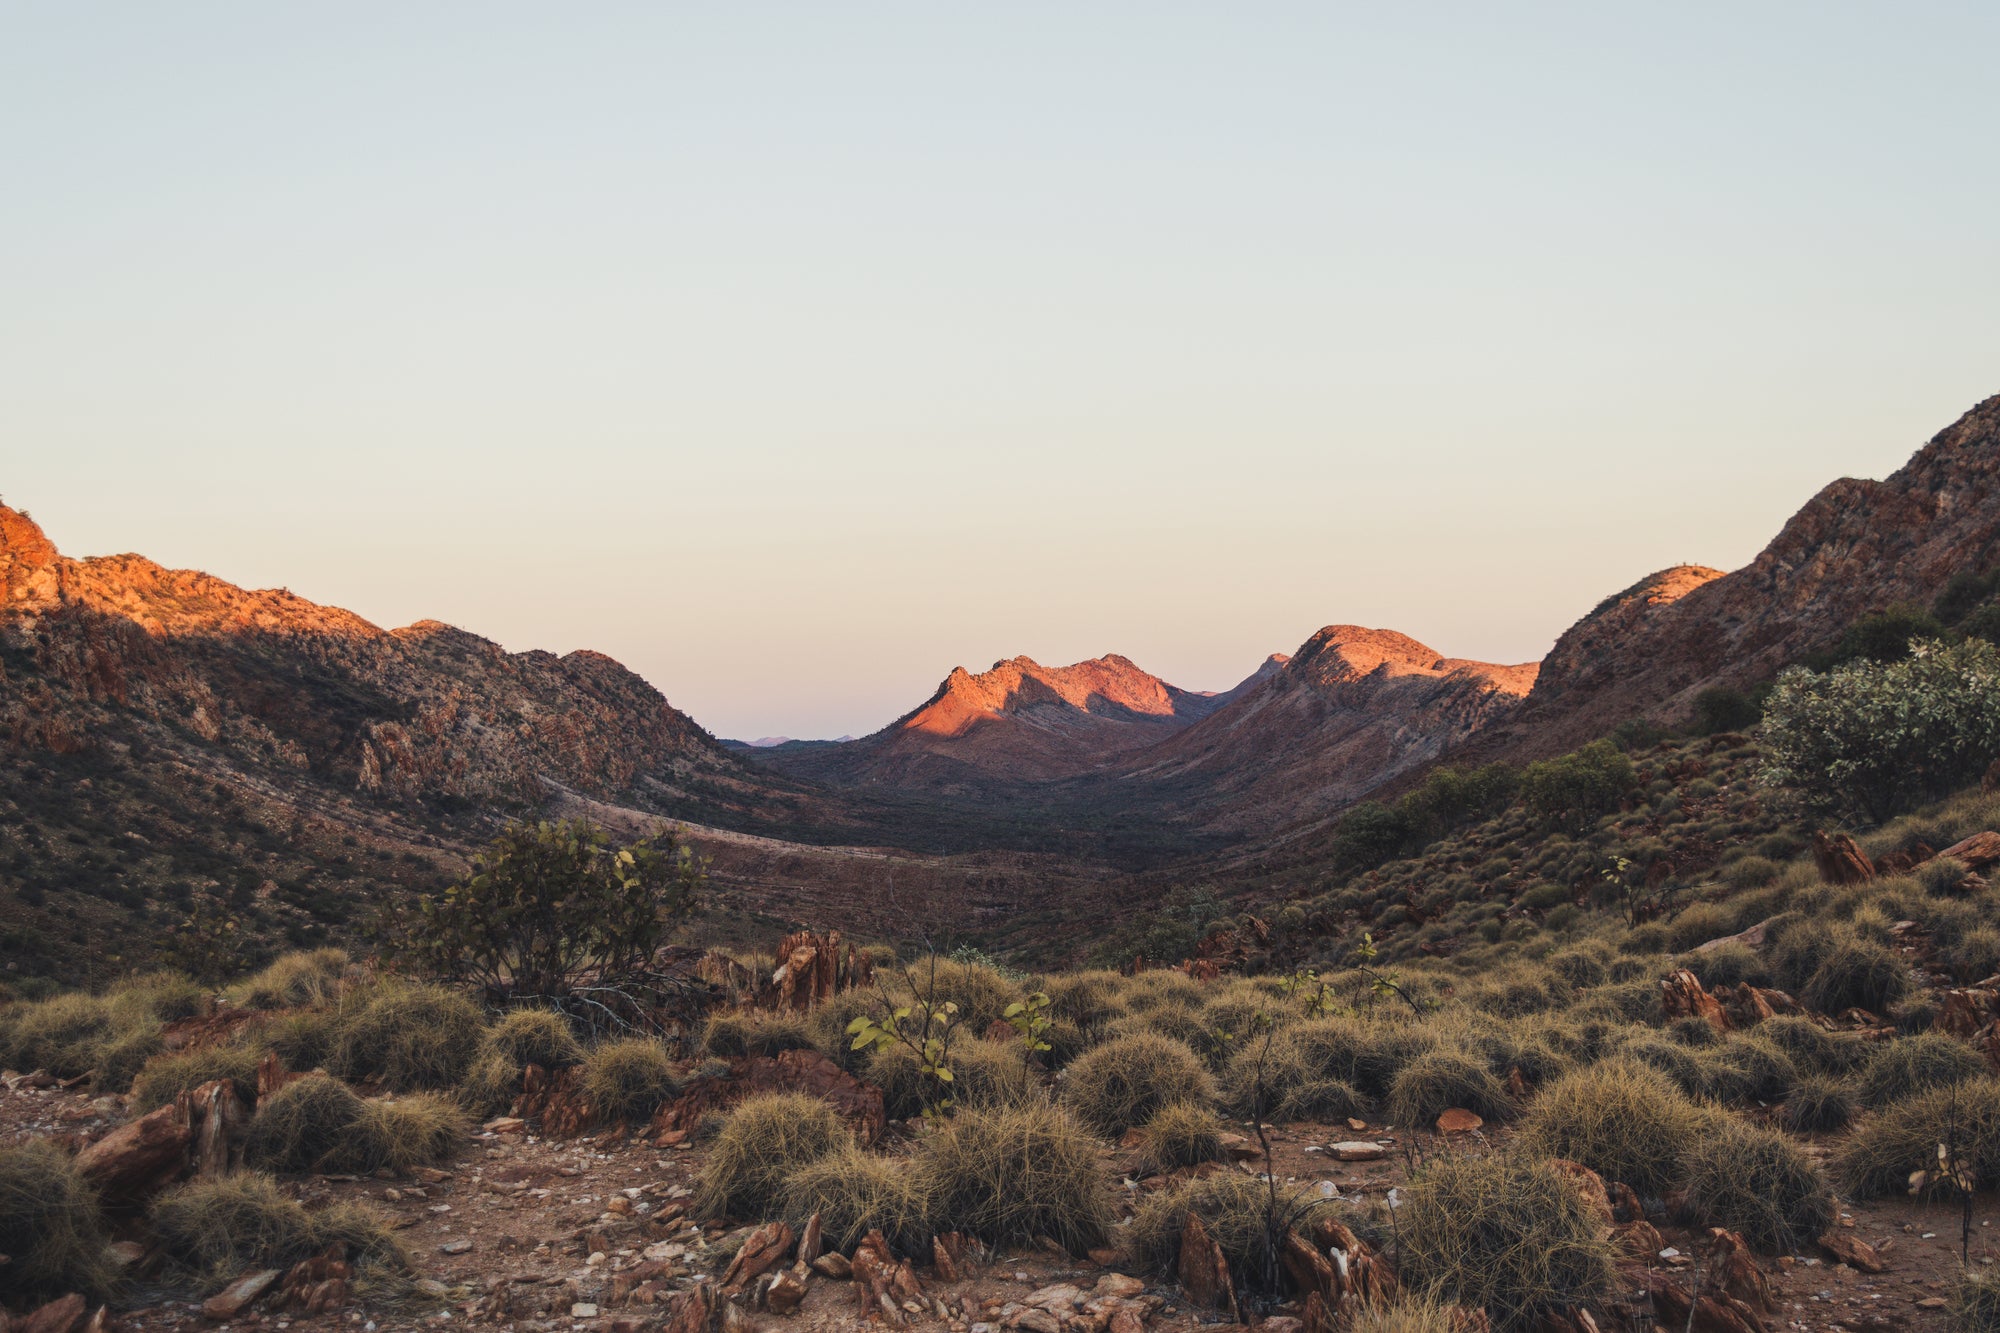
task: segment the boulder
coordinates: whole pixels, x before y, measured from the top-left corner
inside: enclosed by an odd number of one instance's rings
[[[1227,1313],[1234,1320],[1240,1321],[1240,1312],[1226,1256],[1196,1214],[1189,1212],[1181,1233],[1177,1272],[1179,1281],[1189,1303],[1197,1308]]]
[[[1846,885],[1861,883],[1877,877],[1876,867],[1852,837],[1843,833],[1829,834],[1822,830],[1812,834],[1814,861],[1822,879],[1831,884]]]

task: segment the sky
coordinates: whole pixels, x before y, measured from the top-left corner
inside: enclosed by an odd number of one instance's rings
[[[1882,476],[2000,383],[2000,83],[1990,77],[2000,15],[1994,4],[767,4],[0,3],[0,492],[75,556],[126,551],[347,607],[384,626],[440,618],[519,649],[610,652],[719,736],[863,734],[921,703],[950,669],[1025,654],[1052,665],[1117,651],[1188,689],[1222,689],[1330,622],[1397,628],[1454,657],[1530,661],[1600,598],[1669,563],[1744,564],[1816,489],[1839,475]]]

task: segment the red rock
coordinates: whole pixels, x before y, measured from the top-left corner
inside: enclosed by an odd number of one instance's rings
[[[1699,980],[1690,970],[1679,969],[1661,982],[1663,1013],[1668,1020],[1689,1016],[1700,1016],[1719,1032],[1729,1032],[1733,1026],[1722,1004],[1705,990]]]
[[[193,1135],[185,1113],[177,1104],[167,1104],[115,1130],[77,1154],[76,1166],[110,1207],[132,1207],[143,1203],[175,1180],[184,1172]]]
[[[71,1293],[47,1303],[15,1321],[13,1327],[14,1333],[71,1333],[83,1320],[86,1308],[84,1298],[79,1294]]]
[[[1191,1212],[1187,1216],[1181,1233],[1177,1271],[1179,1281],[1189,1303],[1199,1308],[1229,1313],[1232,1319],[1239,1318],[1239,1309],[1226,1257],[1220,1247],[1210,1235],[1198,1216]]]
[[[1886,1269],[1876,1250],[1849,1231],[1835,1227],[1820,1237],[1818,1243],[1829,1256],[1858,1270],[1870,1273],[1879,1273]]]
[[[1939,852],[1938,856],[1954,859],[1965,865],[1972,872],[1982,872],[1988,867],[2000,862],[2000,832],[1980,831]]]
[[[234,1318],[253,1303],[283,1275],[281,1270],[268,1268],[239,1278],[204,1302],[201,1310],[205,1317],[216,1320],[226,1320]]]
[[[1847,885],[1861,883],[1876,877],[1876,867],[1851,836],[1843,833],[1830,834],[1818,829],[1812,835],[1814,859],[1821,878],[1830,884]]]
[[[1448,1108],[1437,1117],[1437,1126],[1440,1131],[1446,1134],[1471,1132],[1482,1127],[1484,1123],[1483,1118],[1468,1110],[1461,1108]]]

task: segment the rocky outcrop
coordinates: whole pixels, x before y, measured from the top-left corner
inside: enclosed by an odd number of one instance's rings
[[[1482,748],[1500,758],[1530,758],[1574,748],[1637,716],[1672,722],[1686,718],[1696,695],[1710,687],[1746,688],[1839,639],[1849,625],[1870,612],[1905,603],[1929,605],[1960,572],[1984,572],[2000,559],[2000,396],[1980,403],[1918,451],[1908,464],[1883,481],[1840,479],[1817,493],[1750,564],[1726,575],[1692,564],[1662,571],[1601,604],[1562,636],[1545,660],[1526,705]]]
[[[1290,660],[1208,718],[1120,765],[1117,778],[1134,793],[1159,802],[1179,819],[1230,836],[1253,836],[1335,814],[1394,778],[1433,759],[1514,713],[1537,678],[1536,664],[1498,665],[1446,657],[1405,634],[1348,625],[1320,629]]]
[[[956,667],[927,702],[879,732],[847,744],[776,750],[759,761],[841,786],[881,786],[962,796],[1080,776],[1098,771],[1213,714],[1284,660],[1275,656],[1236,689],[1217,695],[1177,688],[1116,654],[1062,667],[1048,668],[1024,656],[1002,661],[980,674]]]

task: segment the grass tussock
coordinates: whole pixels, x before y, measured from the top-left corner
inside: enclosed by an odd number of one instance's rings
[[[489,1050],[475,1060],[457,1091],[458,1098],[471,1114],[482,1118],[507,1113],[523,1090],[524,1069],[501,1052]]]
[[[498,1053],[520,1070],[530,1064],[551,1070],[566,1068],[583,1062],[585,1052],[576,1039],[567,1018],[550,1009],[522,1008],[510,1011],[495,1023],[485,1036],[482,1056]]]
[[[1432,1299],[1404,1295],[1389,1304],[1372,1304],[1361,1308],[1350,1317],[1346,1325],[1348,1333],[1462,1333],[1461,1318],[1455,1307]]]
[[[1103,1243],[1112,1218],[1109,1187],[1099,1162],[1097,1141],[1066,1111],[1040,1102],[1017,1107],[960,1113],[920,1145],[916,1176],[931,1205],[933,1225],[940,1231],[960,1230],[997,1244],[1024,1242],[1047,1236],[1074,1254]]]
[[[1442,1112],[1453,1107],[1469,1110],[1489,1121],[1510,1120],[1517,1110],[1503,1083],[1480,1061],[1460,1051],[1440,1048],[1419,1055],[1395,1075],[1387,1101],[1388,1114],[1396,1125],[1419,1129],[1430,1128]]]
[[[707,1053],[720,1057],[773,1056],[785,1050],[814,1048],[815,1040],[808,1022],[799,1016],[750,1010],[741,1010],[713,1015],[704,1026],[700,1045]]]
[[[1302,1121],[1337,1124],[1352,1118],[1366,1118],[1368,1107],[1367,1100],[1349,1084],[1340,1079],[1312,1079],[1291,1085],[1284,1093],[1273,1115],[1276,1120],[1287,1123]]]
[[[283,1172],[305,1172],[336,1167],[352,1149],[354,1128],[363,1116],[364,1104],[345,1084],[325,1074],[312,1074],[288,1084],[262,1100],[250,1125],[246,1145],[246,1160],[265,1169]]]
[[[927,1202],[907,1161],[873,1155],[851,1145],[807,1164],[790,1176],[781,1192],[785,1220],[800,1228],[812,1215],[819,1215],[828,1247],[847,1253],[872,1230],[878,1230],[898,1254],[926,1257],[930,1233]]]
[[[1531,1329],[1549,1315],[1592,1302],[1611,1290],[1614,1274],[1612,1253],[1602,1225],[1586,1209],[1570,1178],[1540,1158],[1524,1154],[1447,1154],[1432,1160],[1410,1185],[1397,1219],[1400,1279],[1414,1292],[1471,1309],[1486,1308],[1498,1329]]]
[[[974,1108],[1015,1105],[1029,1098],[1037,1088],[1019,1046],[961,1038],[953,1043],[946,1064],[954,1076],[946,1091],[960,1107]],[[866,1078],[883,1090],[886,1115],[901,1119],[923,1114],[925,1093],[934,1091],[936,1085],[923,1071],[917,1053],[899,1045],[879,1050],[866,1067]]]
[[[379,986],[360,1008],[346,1017],[340,1025],[329,1063],[330,1071],[351,1082],[374,1082],[395,1093],[456,1087],[477,1054],[486,1032],[479,1009],[466,997],[439,987],[397,983]]]
[[[440,1164],[450,1160],[469,1140],[473,1126],[469,1114],[457,1100],[447,1094],[424,1092],[389,1100],[363,1102],[361,1115],[349,1132],[348,1159],[352,1170],[388,1169],[402,1174],[417,1166]]]
[[[990,1024],[1001,1019],[1007,1006],[1023,999],[1021,987],[991,966],[937,957],[914,963],[906,974],[900,970],[877,974],[888,993],[900,1003],[933,1001],[940,1008],[947,1002],[957,1005],[959,1026],[973,1035],[983,1033]]]
[[[1144,1142],[1141,1155],[1144,1168],[1151,1172],[1162,1172],[1223,1159],[1225,1155],[1220,1141],[1221,1127],[1208,1107],[1187,1103],[1172,1103],[1156,1112],[1144,1125]]]
[[[334,947],[283,955],[233,989],[233,997],[245,1007],[266,1010],[330,1008],[339,1002],[354,971],[347,953]]]
[[[71,993],[16,1007],[10,1013],[4,1029],[0,1029],[0,1066],[26,1071],[41,1069],[64,1079],[89,1073],[98,1063],[105,1046],[118,1035],[120,1026],[111,1006],[104,998],[81,993]]]
[[[1809,1019],[1795,1014],[1766,1020],[1755,1029],[1757,1035],[1784,1050],[1801,1071],[1831,1075],[1843,1074],[1853,1069],[1861,1052],[1857,1044],[1838,1039]]]
[[[95,1195],[69,1157],[43,1142],[0,1148],[0,1253],[9,1256],[9,1262],[0,1265],[0,1303],[27,1308],[74,1290],[96,1298],[108,1292],[112,1278],[103,1256],[106,1240]]]
[[[1265,1182],[1249,1176],[1220,1172],[1201,1178],[1187,1180],[1144,1198],[1127,1230],[1127,1243],[1140,1268],[1160,1276],[1173,1273],[1178,1260],[1180,1238],[1189,1214],[1197,1216],[1222,1250],[1239,1285],[1262,1285],[1268,1261],[1267,1221],[1271,1199]],[[1279,1188],[1279,1217],[1304,1232],[1318,1210],[1334,1211],[1334,1204],[1298,1188]]]
[[[339,1035],[340,1015],[333,1011],[303,1010],[275,1015],[252,1030],[249,1040],[252,1048],[259,1052],[274,1051],[289,1071],[309,1071],[326,1067],[331,1058]]]
[[[233,1046],[214,1046],[153,1059],[141,1069],[131,1085],[131,1109],[136,1114],[143,1114],[173,1101],[180,1093],[216,1080],[226,1079],[232,1082],[238,1095],[247,1105],[255,1101],[258,1053],[250,1048]]]
[[[408,1258],[380,1217],[362,1205],[339,1205],[314,1212],[287,1196],[274,1178],[262,1173],[245,1172],[193,1181],[161,1197],[153,1207],[153,1224],[169,1259],[182,1270],[211,1279],[234,1277],[247,1267],[282,1267],[314,1256],[336,1242],[347,1245],[350,1256],[381,1274],[408,1272]]]
[[[1952,1296],[1949,1311],[1949,1326],[1956,1333],[2000,1333],[2000,1272],[1988,1269],[1970,1271],[1964,1275]]]
[[[770,1094],[747,1099],[730,1112],[709,1149],[697,1179],[693,1205],[697,1215],[763,1219],[783,1203],[786,1181],[805,1167],[854,1146],[852,1132],[825,1102],[800,1094]]]
[[[1799,1000],[1811,1009],[1835,1015],[1855,1006],[1880,1015],[1909,992],[1913,984],[1908,963],[1881,944],[1869,939],[1855,938],[1838,941],[1829,951],[1799,991]]]
[[[1959,1162],[1986,1189],[2000,1183],[2000,1079],[1984,1077],[1910,1094],[1860,1119],[1834,1158],[1834,1171],[1844,1190],[1863,1200],[1902,1192],[1915,1171],[1935,1172],[1939,1144],[1953,1144]]]
[[[1215,1083],[1198,1055],[1185,1045],[1158,1035],[1135,1035],[1116,1038],[1083,1054],[1068,1067],[1062,1095],[1064,1101],[1089,1127],[1113,1136],[1143,1124],[1165,1106],[1179,1102],[1210,1104],[1216,1099]]]
[[[1876,1047],[1863,1066],[1857,1078],[1857,1093],[1863,1105],[1880,1106],[1910,1094],[1977,1078],[1992,1072],[1986,1061],[1967,1044],[1946,1033],[1933,1031],[1896,1039]]]
[[[1855,1096],[1845,1080],[1817,1074],[1802,1077],[1786,1100],[1781,1113],[1781,1122],[1788,1131],[1795,1133],[1819,1133],[1844,1129],[1853,1121],[1857,1108]]]
[[[592,1108],[602,1120],[612,1123],[626,1123],[646,1119],[675,1094],[679,1086],[674,1064],[663,1044],[650,1038],[634,1037],[605,1042],[592,1049],[584,1059],[582,1069],[582,1089]]]
[[[1782,1133],[1729,1118],[1699,1137],[1686,1156],[1689,1204],[1703,1224],[1737,1231],[1753,1248],[1769,1253],[1793,1252],[1809,1245],[1835,1222],[1835,1205],[1830,1186],[1817,1164],[1798,1145]]]
[[[1546,1155],[1578,1161],[1611,1181],[1627,1183],[1642,1193],[1659,1196],[1680,1183],[1684,1175],[1683,1157],[1706,1123],[1706,1115],[1660,1072],[1635,1061],[1615,1058],[1568,1073],[1539,1092],[1521,1127],[1526,1145]]]

